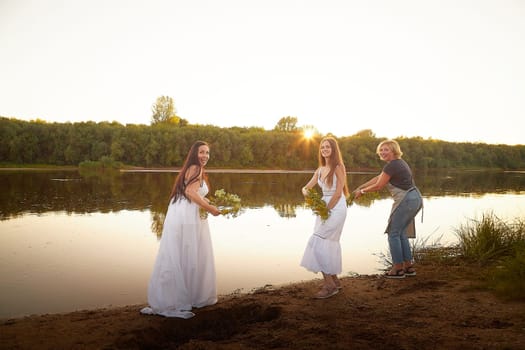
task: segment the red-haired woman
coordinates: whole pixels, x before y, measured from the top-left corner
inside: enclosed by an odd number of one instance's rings
[[[336,139],[332,137],[326,137],[321,140],[319,150],[319,165],[309,182],[302,188],[302,192],[306,197],[308,190],[317,185],[321,187],[323,194],[322,198],[325,202],[329,211],[329,217],[324,221],[319,215],[316,219],[313,233],[309,240],[302,259],[300,265],[315,273],[322,272],[324,282],[322,288],[314,297],[321,299],[328,298],[338,293],[341,284],[337,276],[342,272],[342,257],[340,240],[347,213],[346,198],[349,194],[348,190],[345,165]]]

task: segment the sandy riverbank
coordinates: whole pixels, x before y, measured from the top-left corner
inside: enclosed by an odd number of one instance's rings
[[[342,278],[343,290],[330,299],[316,300],[311,297],[319,289],[320,279],[272,288],[267,287],[250,294],[222,296],[216,305],[197,310],[194,318],[187,320],[141,315],[139,311],[143,304],[109,309],[87,310],[61,314],[50,314],[0,321],[0,348],[5,349],[250,349],[522,349],[525,342],[525,302],[504,302],[488,292],[478,288],[472,272],[456,266],[438,266],[425,265],[418,267],[418,276],[399,280],[390,280],[374,275]]]

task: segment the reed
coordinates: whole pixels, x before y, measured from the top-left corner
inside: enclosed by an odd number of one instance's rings
[[[480,273],[486,287],[505,299],[518,299],[525,300],[525,220],[519,217],[506,223],[490,212],[483,215],[480,220],[473,220],[456,230],[459,240],[458,246],[460,253],[468,262],[473,263],[480,267]]]
[[[508,223],[505,222],[492,213],[489,212],[482,215],[481,219],[472,219],[465,224],[460,226],[455,232],[459,240],[459,246],[461,254],[465,259],[478,263],[482,266],[493,262],[512,253],[515,245],[525,239],[523,228],[524,224],[517,224],[519,221]]]

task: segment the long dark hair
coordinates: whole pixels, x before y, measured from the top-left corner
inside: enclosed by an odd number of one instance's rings
[[[207,182],[207,176],[205,172],[204,168],[202,168],[198,157],[199,147],[205,145],[209,147],[208,143],[204,141],[196,141],[191,147],[189,151],[185,161],[178,175],[175,180],[170,196],[170,200],[176,202],[179,198],[183,197],[188,200],[190,199],[185,195],[185,190],[188,185],[194,182],[199,181],[200,176],[202,175],[203,180]],[[185,181],[186,174],[191,165],[196,165],[198,169],[197,173]]]
[[[344,171],[345,176],[344,183],[343,192],[346,198],[349,194],[347,181],[346,176],[346,171],[343,160],[341,152],[336,139],[331,136],[327,136],[322,139],[319,145],[319,152],[318,154],[319,166],[327,166],[330,168],[329,172],[326,177],[326,183],[331,187],[333,183],[333,176],[335,172],[337,166],[342,166]],[[326,159],[322,155],[321,150],[321,146],[324,141],[328,141],[331,147],[332,151],[327,163]]]

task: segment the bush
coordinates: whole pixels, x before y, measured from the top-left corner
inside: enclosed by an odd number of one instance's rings
[[[84,161],[79,164],[79,168],[82,170],[117,170],[123,167],[123,165],[121,162],[115,161],[111,158],[106,156],[102,156],[99,161]]]

